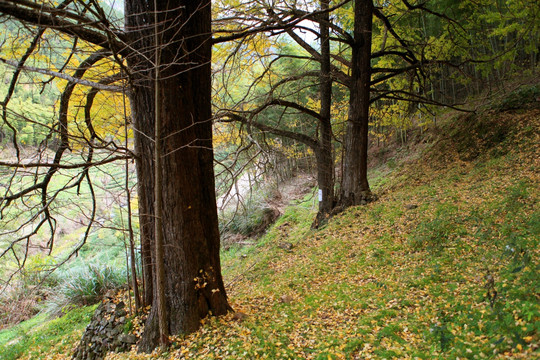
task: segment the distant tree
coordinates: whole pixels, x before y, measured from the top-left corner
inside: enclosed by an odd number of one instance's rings
[[[330,71],[333,81],[345,85],[349,91],[349,108],[342,148],[343,154],[342,175],[336,211],[354,205],[365,204],[375,198],[371,191],[367,176],[369,132],[374,109],[388,107],[398,103],[407,103],[400,110],[400,118],[412,117],[423,106],[427,111],[436,106],[456,108],[456,97],[448,98],[434,92],[434,82],[445,79],[440,70],[457,73],[462,72],[467,66],[480,67],[501,55],[500,51],[491,53],[491,58],[477,59],[469,51],[477,47],[470,35],[470,28],[462,24],[460,20],[475,23],[460,7],[471,8],[474,13],[480,13],[485,10],[477,4],[466,2],[465,4],[438,0],[422,2],[404,0],[383,2],[368,0],[330,2],[328,11],[317,11],[301,2],[284,2],[274,6],[263,3],[258,5],[264,9],[259,16],[266,16],[268,24],[280,24],[290,19],[308,19],[319,24],[319,28],[299,25],[284,30],[308,54],[302,58],[323,64],[328,57],[323,55],[324,48],[312,45],[296,33],[295,28],[314,34],[319,39],[325,39],[324,29],[328,26],[331,32],[329,39],[338,46],[331,47]],[[308,74],[295,74],[291,79],[304,79],[308,76],[315,76],[313,71]],[[273,98],[266,103],[272,106],[279,106],[279,100]],[[530,33],[535,27],[532,19],[525,32]],[[496,17],[491,9],[484,17],[490,19]],[[504,21],[499,24],[506,33],[510,31]],[[305,137],[290,133],[298,141],[302,142]],[[290,103],[282,101],[282,106],[293,107]],[[507,7],[514,10],[515,6],[512,2]],[[263,131],[273,131],[266,126]],[[530,11],[531,15],[537,16],[535,11]],[[375,35],[377,42],[372,43]],[[464,45],[468,40],[472,44]],[[252,126],[259,126],[253,121]],[[256,107],[255,112],[262,110]]]
[[[221,119],[227,119],[245,124],[248,129],[252,128],[303,144],[312,151],[315,156],[317,173],[317,181],[321,194],[318,214],[313,226],[317,226],[329,215],[334,205],[334,165],[332,139],[333,138],[331,119],[332,87],[333,80],[331,73],[330,55],[329,20],[329,2],[323,0],[315,11],[321,17],[319,42],[322,54],[316,64],[318,68],[313,68],[305,56],[296,55],[287,49],[279,49],[279,41],[277,47],[278,53],[270,55],[272,59],[251,86],[260,82],[269,82],[270,84],[263,95],[255,94],[255,99],[248,100],[244,98],[227,108],[227,104],[223,105],[216,115]],[[291,72],[281,77],[275,71],[277,67],[283,67],[285,63]],[[303,124],[307,124],[307,128],[303,130],[296,129],[289,123],[296,120]],[[268,13],[277,20],[276,25],[284,24],[275,12],[279,9],[268,9]],[[292,27],[283,28],[293,38],[298,36]],[[318,109],[314,109],[307,103],[315,97]],[[303,67],[301,72],[295,65]],[[308,13],[302,16],[310,17]],[[294,60],[299,62],[293,65]]]

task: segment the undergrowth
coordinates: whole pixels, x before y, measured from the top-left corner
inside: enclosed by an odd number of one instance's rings
[[[46,311],[51,314],[59,314],[67,308],[90,305],[99,302],[105,293],[110,290],[116,290],[124,286],[127,282],[126,269],[112,267],[107,265],[98,263],[89,265],[85,264],[66,270],[57,272],[54,276],[58,284],[51,290],[54,294],[46,303]]]

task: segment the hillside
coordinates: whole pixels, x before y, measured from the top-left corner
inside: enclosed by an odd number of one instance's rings
[[[350,209],[332,219],[326,227],[317,231],[309,229],[315,212],[312,195],[289,206],[282,217],[255,246],[234,247],[223,253],[223,268],[229,296],[236,313],[217,319],[209,319],[198,332],[175,340],[171,351],[160,355],[110,354],[107,359],[191,358],[200,359],[392,359],[526,359],[539,358],[540,296],[538,240],[540,236],[539,184],[540,109],[535,95],[532,104],[515,106],[504,99],[475,115],[452,114],[421,137],[405,156],[395,156],[391,167],[386,162],[373,170],[371,182],[380,200],[367,205]],[[0,332],[0,359],[20,353],[23,359],[68,359],[93,311],[92,307],[69,312],[66,316],[32,329],[32,323]],[[127,330],[138,331],[137,321]]]

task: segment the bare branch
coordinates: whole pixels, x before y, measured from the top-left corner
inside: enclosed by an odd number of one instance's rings
[[[75,77],[62,72],[57,72],[52,70],[33,67],[31,66],[20,66],[17,62],[1,58],[0,57],[0,61],[12,67],[26,71],[39,73],[63,79],[73,83],[82,85],[87,86],[101,90],[116,92],[120,92],[125,91],[123,87],[116,86],[103,84],[99,82],[95,82],[85,79]],[[106,53],[107,55],[110,53]]]

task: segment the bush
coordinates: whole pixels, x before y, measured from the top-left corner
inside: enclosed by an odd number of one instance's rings
[[[84,306],[94,304],[100,301],[107,291],[119,289],[126,284],[126,270],[114,268],[104,264],[98,264],[94,265],[85,265],[70,270],[59,272],[56,276],[58,280],[58,286],[53,290],[54,294],[48,301],[47,311],[50,313],[60,314],[66,307],[73,306]]]
[[[495,110],[501,111],[505,111],[519,109],[524,107],[527,105],[536,103],[538,98],[540,95],[540,90],[538,86],[521,86],[516,90],[512,91],[499,102],[494,105]]]

